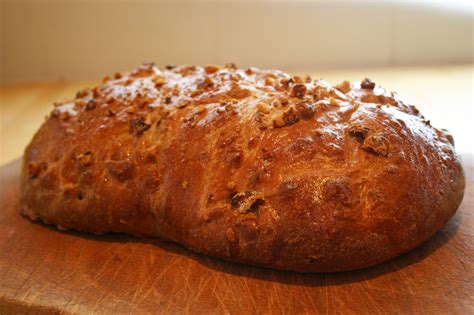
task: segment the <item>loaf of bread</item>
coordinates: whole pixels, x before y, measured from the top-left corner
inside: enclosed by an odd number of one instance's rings
[[[274,268],[310,272],[340,271],[365,267],[390,259],[419,245],[441,228],[454,214],[462,199],[465,185],[463,171],[451,137],[443,130],[434,128],[416,109],[367,79],[356,83],[345,82],[333,87],[323,81],[253,68],[239,69],[232,63],[223,67],[171,66],[161,69],[152,64],[146,64],[131,73],[117,73],[96,87],[78,92],[74,100],[58,103],[25,151],[22,171],[20,212],[31,219],[53,224],[59,228],[97,233],[122,232],[137,236],[157,237],[179,243],[195,251],[233,261]]]

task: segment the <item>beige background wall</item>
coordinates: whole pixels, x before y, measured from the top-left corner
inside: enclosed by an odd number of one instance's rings
[[[235,62],[240,65],[254,65],[266,68],[279,68],[292,71],[298,70],[332,68],[352,68],[407,65],[469,63],[473,62],[473,11],[471,2],[453,1],[442,4],[393,2],[383,3],[300,1],[130,1],[82,0],[78,1],[0,0],[1,20],[0,83],[88,79],[95,78],[120,70],[130,69],[143,61],[154,61],[160,65],[175,63],[201,64]]]

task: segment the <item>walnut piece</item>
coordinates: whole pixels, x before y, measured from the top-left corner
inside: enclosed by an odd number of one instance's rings
[[[234,230],[230,227],[228,228],[227,228],[225,233],[226,237],[226,239],[230,242],[235,242],[237,240]]]
[[[62,121],[66,121],[70,119],[71,116],[69,112],[68,111],[64,111],[56,109],[54,109],[51,116],[56,117]]]
[[[351,88],[350,82],[348,81],[344,81],[339,84],[335,86],[336,89],[344,93],[346,93],[350,92]]]
[[[208,65],[204,67],[206,73],[211,74],[212,74],[218,71],[219,69],[219,67],[214,65]]]
[[[149,129],[150,129],[151,125],[150,117],[139,116],[131,120],[131,125],[130,123],[131,131],[132,133],[136,135],[140,135],[142,134]]]
[[[247,68],[245,71],[246,74],[248,75],[252,75],[254,72],[252,68]]]
[[[389,152],[389,144],[387,140],[384,136],[375,134],[377,135],[372,135],[366,138],[363,143],[362,148],[363,149],[371,153],[376,155],[387,156]]]
[[[339,104],[336,98],[332,98],[332,96],[329,100],[330,105],[335,106],[339,106]]]
[[[363,143],[368,134],[370,130],[368,127],[363,126],[360,124],[355,124],[349,128],[349,135],[355,138],[359,143]]]
[[[81,90],[76,93],[76,98],[83,98],[89,94],[90,90],[88,89],[83,89],[85,90]]]
[[[305,95],[307,91],[306,85],[302,84],[297,84],[293,86],[290,96],[300,98],[304,98]]]
[[[274,86],[275,82],[276,81],[272,78],[266,78],[264,81],[265,85],[268,86]]]
[[[127,107],[127,113],[130,114],[135,114],[136,110],[135,107],[131,106]]]
[[[285,97],[280,97],[279,99],[278,97],[278,102],[279,100],[280,104],[284,106],[288,104],[289,102],[287,98]]]
[[[128,160],[118,161],[112,160],[108,160],[106,161],[105,162],[105,166],[108,173],[117,179],[121,181],[124,181],[131,178],[133,171],[133,164]]]
[[[285,123],[287,126],[292,125],[296,123],[300,120],[300,114],[292,107],[290,107],[287,111],[283,113],[283,119]]]
[[[251,95],[251,91],[250,90],[241,88],[237,83],[233,83],[230,90],[226,93],[229,96],[235,99],[242,99],[250,96]]]
[[[232,191],[233,190],[236,188],[236,183],[233,181],[229,181],[226,186],[226,188]]]
[[[214,82],[210,78],[206,76],[203,81],[199,82],[197,86],[198,89],[204,90],[209,89],[213,87],[214,87]]]
[[[300,102],[295,105],[296,110],[300,113],[300,114],[303,119],[308,119],[314,116],[314,107],[311,105],[305,102]]]
[[[85,167],[90,166],[92,163],[92,152],[88,151],[87,152],[80,154],[77,156],[77,160],[80,166]]]
[[[300,76],[293,76],[293,82],[297,83],[295,84],[300,84],[304,83],[303,77],[302,79]]]
[[[89,103],[88,101],[85,107],[85,110],[92,110],[96,108],[97,104],[98,103],[94,100],[90,100]]]
[[[266,104],[261,102],[257,104],[257,110],[261,113],[268,114],[269,112],[269,110]]]
[[[231,62],[232,63],[228,63],[224,66],[228,69],[233,70],[237,70],[237,66],[236,64]]]
[[[290,84],[292,84],[294,82],[292,78],[284,78],[280,79],[279,83],[282,87],[287,88],[289,88]]]
[[[282,115],[277,117],[273,120],[273,127],[276,128],[281,128],[285,126],[286,124],[284,120]]]
[[[375,83],[370,80],[371,79],[365,78],[361,83],[361,88],[365,89],[369,89],[373,90],[375,87]]]
[[[183,76],[186,76],[194,74],[196,70],[196,66],[192,65],[193,66],[187,66],[177,69],[179,70],[175,71]]]
[[[142,67],[136,70],[131,73],[131,76],[135,78],[141,78],[151,76],[153,73],[153,68],[151,67]]]
[[[156,77],[153,81],[154,84],[156,89],[160,89],[166,82],[164,78],[162,77]]]
[[[246,192],[235,193],[231,198],[230,202],[232,207],[238,209],[239,213],[246,213],[250,211],[252,212],[256,212],[259,206],[264,203],[263,194],[255,191],[244,191]]]

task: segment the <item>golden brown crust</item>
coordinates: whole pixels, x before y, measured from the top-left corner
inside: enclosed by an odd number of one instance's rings
[[[169,67],[161,70],[149,63],[129,74],[117,74],[97,87],[79,92],[75,100],[58,104],[25,151],[22,173],[22,213],[32,219],[54,224],[61,229],[74,229],[96,233],[123,232],[139,236],[155,236],[178,242],[194,250],[226,259],[281,269],[313,272],[346,270],[364,267],[391,258],[420,244],[442,227],[455,212],[463,196],[464,175],[450,135],[429,125],[413,106],[405,105],[394,93],[388,93],[367,79],[359,83],[344,82],[336,87],[308,77],[292,77],[279,71],[241,70],[232,65],[199,67],[191,66]]]

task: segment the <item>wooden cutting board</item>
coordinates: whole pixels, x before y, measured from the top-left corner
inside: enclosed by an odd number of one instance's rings
[[[474,165],[472,157],[466,157],[465,164],[468,185],[463,203],[456,215],[445,228],[420,247],[405,255],[374,267],[356,271],[330,274],[304,274],[271,270],[231,263],[197,254],[178,245],[154,239],[140,239],[119,235],[94,236],[75,232],[61,232],[50,226],[29,221],[17,213],[19,160],[0,168],[0,313],[110,313],[231,313],[236,314],[259,313],[455,313],[474,313],[474,214],[472,210],[474,202]]]

